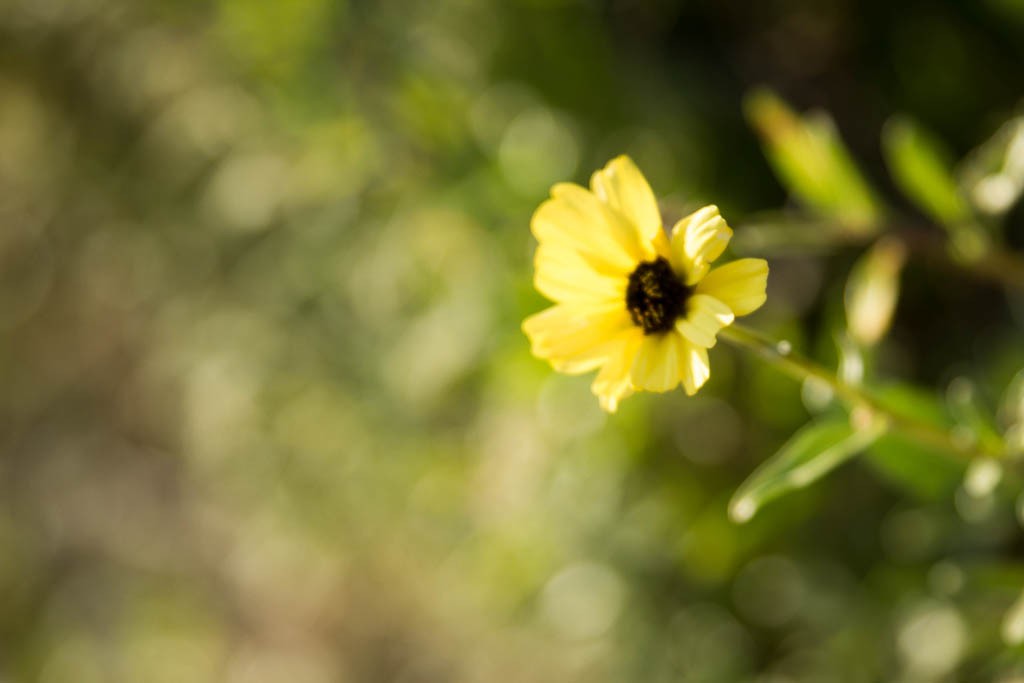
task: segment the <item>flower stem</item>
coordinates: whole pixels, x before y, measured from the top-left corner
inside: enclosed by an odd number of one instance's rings
[[[837,396],[849,404],[852,409],[862,408],[885,420],[890,430],[897,431],[923,444],[938,448],[961,459],[1000,458],[1006,456],[1005,449],[996,449],[969,439],[957,438],[951,430],[938,427],[930,423],[895,412],[883,404],[864,387],[843,382],[836,375],[820,365],[794,352],[789,342],[774,340],[756,331],[737,325],[731,325],[720,330],[719,336],[736,346],[752,351],[791,376],[801,381],[811,379],[823,383]]]

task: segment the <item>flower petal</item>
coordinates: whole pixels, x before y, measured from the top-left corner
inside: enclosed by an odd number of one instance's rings
[[[691,285],[695,284],[707,273],[710,263],[719,257],[727,245],[732,235],[732,231],[720,215],[717,206],[709,205],[680,220],[673,228],[671,240],[673,268],[685,276],[686,284]]]
[[[603,307],[559,304],[527,318],[522,327],[531,342],[531,351],[535,356],[548,360],[557,370],[571,374],[578,374],[592,370],[600,366],[608,356],[612,347],[624,331],[635,329],[626,310],[619,305]]]
[[[692,396],[697,392],[710,376],[710,370],[707,350],[684,340],[678,345],[679,358],[678,362],[681,369],[681,379],[686,394]]]
[[[594,381],[591,388],[594,394],[598,396],[601,407],[608,412],[615,412],[620,401],[633,393],[634,388],[631,379],[631,370],[634,360],[643,338],[641,331],[637,327],[625,332],[619,337],[620,343],[612,348],[604,365]]]
[[[691,343],[702,348],[712,348],[716,342],[716,334],[723,327],[732,323],[734,319],[734,314],[728,306],[714,297],[704,294],[695,294],[687,301],[687,314],[676,322],[676,330]]]
[[[737,316],[746,315],[758,309],[766,300],[766,287],[769,268],[765,259],[743,258],[729,263],[714,269],[697,284],[696,292],[710,295],[726,304]]]
[[[631,272],[637,263],[645,258],[646,251],[641,246],[637,233],[622,216],[613,211],[588,190],[571,183],[558,183],[552,189],[552,198],[542,203],[532,217],[531,228],[539,243],[554,245],[575,250],[597,270],[612,275]]]
[[[632,379],[635,387],[654,392],[665,392],[674,388],[680,383],[680,356],[677,347],[681,339],[675,333],[645,335],[633,364]]]
[[[612,160],[602,169],[593,174],[591,180],[591,189],[597,197],[622,214],[635,226],[644,242],[651,242],[662,229],[661,215],[655,196],[644,176],[628,156],[622,155]]]
[[[536,250],[534,261],[535,266],[534,285],[543,295],[559,303],[602,303],[623,302],[628,281],[626,277],[613,277],[597,271],[576,251],[559,245],[543,244]]]
[[[608,205],[587,189],[573,183],[557,183],[552,188],[551,193],[553,198],[573,206],[579,211],[596,218],[602,219],[608,230],[601,237],[609,238],[617,246],[629,254],[634,264],[648,255],[649,249],[628,219]],[[593,240],[598,235],[589,232],[584,235],[585,243]]]

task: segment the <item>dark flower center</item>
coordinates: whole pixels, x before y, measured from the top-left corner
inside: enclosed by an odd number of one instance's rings
[[[693,289],[685,285],[673,271],[669,262],[662,256],[653,261],[640,263],[629,277],[626,293],[626,305],[634,324],[643,328],[645,334],[665,332],[672,329],[677,318],[684,314],[687,301]]]

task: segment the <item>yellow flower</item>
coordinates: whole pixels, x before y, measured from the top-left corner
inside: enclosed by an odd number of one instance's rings
[[[715,206],[706,206],[676,223],[669,237],[663,229],[657,202],[645,178],[629,157],[620,156],[592,175],[590,191],[573,183],[557,183],[532,218],[531,229],[539,244],[535,257],[535,287],[557,304],[524,320],[523,326],[536,356],[548,360],[557,371],[575,374],[601,369],[591,387],[604,409],[614,413],[620,400],[639,390],[666,392],[681,384],[691,396],[707,381],[710,371],[707,349],[713,347],[719,330],[732,323],[735,317],[751,313],[765,303],[768,266],[763,259],[743,258],[711,270],[710,264],[724,252],[732,232]]]

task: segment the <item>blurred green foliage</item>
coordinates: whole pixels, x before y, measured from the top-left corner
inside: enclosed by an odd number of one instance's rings
[[[776,172],[787,186],[807,205],[823,217],[834,220],[839,229],[847,229],[856,233],[871,232],[880,222],[882,210],[877,200],[836,131],[834,122],[825,113],[817,112],[800,118],[771,92],[761,91],[750,96],[747,101],[748,118],[763,140],[766,153]]]
[[[991,488],[962,486],[962,466],[915,460],[909,446],[882,436],[864,459],[772,504],[744,527],[728,521],[728,503],[738,485],[823,405],[808,388],[719,344],[709,385],[698,395],[634,396],[613,419],[601,414],[583,379],[558,376],[530,356],[518,322],[545,304],[530,286],[529,216],[554,181],[585,178],[614,154],[629,153],[646,172],[670,217],[714,201],[737,229],[736,246],[773,258],[768,303],[752,323],[834,363],[847,276],[865,246],[815,229],[849,217],[858,237],[907,222],[944,246],[946,233],[926,220],[949,208],[928,144],[896,127],[899,169],[889,181],[878,137],[887,118],[900,112],[949,146],[964,197],[998,247],[1024,248],[1024,154],[1016,100],[1024,90],[1024,8],[1017,2],[946,3],[814,2],[350,1],[12,0],[0,11],[0,680],[87,683],[94,681],[724,681],[1017,680],[1024,672],[1013,614],[1024,577],[1013,471]],[[968,378],[987,414],[1001,403],[998,428],[1021,438],[1024,301],[1019,289],[944,256],[909,252],[890,329],[869,352],[871,374],[919,383],[925,393],[890,397],[901,410],[955,425],[940,397],[954,377]],[[744,97],[763,83],[781,94],[772,106],[806,129],[811,151],[777,150],[792,170],[816,157],[845,183],[843,194],[793,192],[815,212],[772,214],[787,233],[769,252],[759,212],[787,201],[743,115]],[[835,123],[794,114],[806,109],[828,111]]]
[[[805,425],[771,458],[755,471],[737,490],[730,504],[730,514],[734,521],[741,523],[748,521],[762,505],[793,490],[803,488],[813,483],[876,441],[887,429],[881,419],[870,425],[856,426],[845,416],[822,419]]]
[[[942,145],[910,120],[897,118],[889,121],[883,132],[883,146],[889,167],[895,181],[907,196],[912,198],[929,216],[941,226],[949,226],[952,230],[960,223],[969,219],[968,209],[950,169],[951,163]]]

